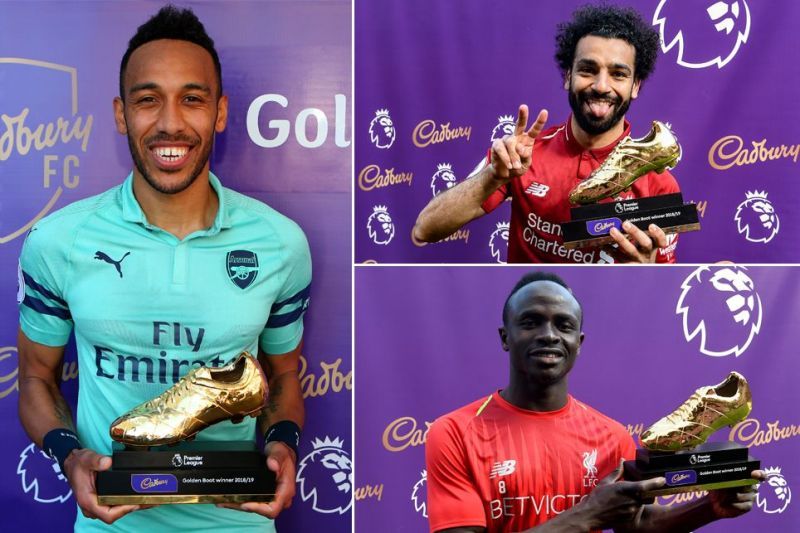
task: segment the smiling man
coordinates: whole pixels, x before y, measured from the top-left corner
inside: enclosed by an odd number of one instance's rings
[[[215,135],[225,129],[228,109],[218,55],[202,24],[191,11],[167,6],[137,30],[121,62],[119,95],[113,102],[117,130],[126,136],[135,168],[123,183],[102,194],[75,203],[39,221],[27,237],[20,259],[22,298],[20,304],[19,363],[20,417],[29,437],[58,461],[80,506],[75,531],[274,531],[272,519],[290,504],[295,491],[296,454],[304,412],[298,373],[304,314],[308,304],[311,266],[306,237],[295,223],[260,202],[227,189],[208,168]],[[244,351],[256,353],[269,381],[269,401],[257,424],[266,437],[266,466],[277,474],[276,498],[271,503],[226,504],[224,508],[207,505],[169,505],[146,509],[130,505],[99,506],[94,488],[96,472],[111,468],[109,426],[119,415],[167,390],[193,367],[221,367]],[[64,347],[74,329],[80,373],[77,426],[59,389]],[[197,440],[254,441],[255,421],[250,418],[241,423],[223,422],[198,433]],[[205,401],[199,385],[186,393],[195,395],[198,405]]]
[[[632,101],[637,98],[642,84],[654,69],[658,48],[658,33],[648,26],[634,10],[612,6],[587,6],[575,12],[572,20],[559,26],[556,38],[556,60],[562,73],[572,113],[565,123],[544,130],[549,112],[541,110],[532,126],[528,128],[528,106],[520,105],[514,133],[494,142],[487,156],[466,180],[432,199],[419,215],[411,237],[418,243],[439,241],[469,222],[494,210],[508,198],[512,199],[508,262],[612,263],[617,262],[675,262],[675,236],[668,237],[654,224],[645,232],[628,223],[623,225],[624,233],[613,228],[611,234],[617,247],[568,249],[563,244],[561,224],[570,220],[569,192],[598,168],[622,139],[630,134],[631,126],[624,117]],[[607,201],[645,197],[678,192],[678,184],[667,171],[661,174],[651,172],[641,177],[627,190]]]
[[[664,477],[638,482],[619,481],[622,471],[621,461],[635,458],[635,443],[623,426],[568,394],[568,376],[578,357],[584,338],[582,308],[564,281],[555,274],[532,272],[522,277],[509,294],[503,309],[503,325],[499,330],[502,348],[509,353],[509,379],[507,387],[437,419],[429,430],[426,443],[429,523],[431,532],[464,533],[501,532],[585,532],[613,528],[617,531],[689,531],[717,519],[734,517],[750,510],[756,497],[753,487],[713,491],[703,498],[686,505],[668,508],[649,504],[641,496],[642,492],[664,486]],[[755,471],[753,476],[763,480],[763,472]]]

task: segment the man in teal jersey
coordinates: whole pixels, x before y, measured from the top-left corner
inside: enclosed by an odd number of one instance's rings
[[[139,28],[123,58],[120,71],[120,97],[113,100],[118,131],[127,136],[135,168],[122,185],[69,206],[39,221],[28,235],[20,258],[19,409],[22,422],[31,439],[58,459],[81,508],[76,523],[77,531],[252,531],[274,530],[271,520],[290,504],[295,491],[296,449],[304,414],[298,367],[311,273],[308,245],[300,227],[264,204],[224,188],[208,168],[214,133],[225,130],[228,100],[222,93],[221,70],[213,42],[193,12],[168,6]],[[269,404],[258,420],[261,431],[269,429],[266,447],[267,467],[277,473],[278,486],[274,502],[233,505],[100,506],[93,487],[96,473],[111,467],[109,427],[113,420],[133,407],[164,392],[193,367],[225,365],[243,350],[257,353],[270,383]],[[80,372],[77,427],[58,387],[64,347],[74,326]],[[199,433],[198,440],[254,440],[254,420],[243,423],[223,422]]]

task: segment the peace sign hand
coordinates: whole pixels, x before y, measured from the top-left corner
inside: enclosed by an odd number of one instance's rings
[[[532,126],[526,131],[528,119],[528,107],[523,104],[519,108],[515,129],[513,134],[494,141],[492,146],[491,161],[495,178],[507,180],[521,176],[527,171],[531,164],[533,147],[535,139],[543,129],[548,117],[548,110],[541,110]]]

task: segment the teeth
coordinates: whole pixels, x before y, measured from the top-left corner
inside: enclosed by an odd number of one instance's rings
[[[153,150],[156,155],[161,158],[168,159],[178,159],[184,156],[188,151],[188,147],[158,147]]]

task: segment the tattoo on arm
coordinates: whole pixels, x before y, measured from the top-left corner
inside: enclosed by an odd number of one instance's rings
[[[63,397],[59,394],[54,397],[54,407],[56,416],[61,423],[63,423],[64,427],[74,431],[75,429],[70,409]]]
[[[279,408],[280,398],[283,387],[279,382],[274,384],[270,391],[268,404],[267,407],[269,413],[273,414],[277,412]]]

